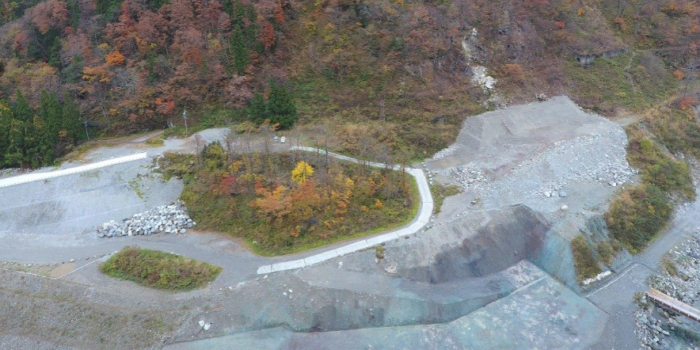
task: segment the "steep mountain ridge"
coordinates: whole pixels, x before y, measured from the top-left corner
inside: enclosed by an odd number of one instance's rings
[[[3,65],[0,90],[5,99],[14,100],[16,88],[22,90],[32,106],[39,106],[41,90],[50,90],[61,96],[67,93],[78,102],[83,119],[109,123],[102,133],[125,133],[183,123],[181,115],[186,109],[190,118],[216,124],[248,120],[259,121],[253,102],[256,92],[267,99],[272,81],[282,82],[295,98],[301,121],[306,124],[325,120],[337,126],[330,129],[348,132],[344,127],[370,123],[393,149],[408,148],[421,158],[451,143],[463,118],[493,106],[533,100],[537,94],[568,94],[581,106],[611,115],[626,110],[640,110],[667,96],[679,79],[693,76],[694,56],[700,43],[699,4],[688,0],[612,1],[527,0],[519,1],[460,0],[452,1],[354,0],[279,1],[267,0],[54,0],[17,3],[0,0],[0,59]],[[486,78],[494,88],[479,86]]]

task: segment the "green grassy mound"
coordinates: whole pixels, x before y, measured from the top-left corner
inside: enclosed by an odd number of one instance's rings
[[[164,252],[127,246],[100,266],[100,271],[110,276],[133,281],[141,285],[158,289],[175,290],[187,290],[194,289],[214,280],[222,270],[220,267],[203,262]]]

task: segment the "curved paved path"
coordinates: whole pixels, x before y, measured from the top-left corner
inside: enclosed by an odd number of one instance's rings
[[[406,167],[405,171],[415,178],[420,196],[420,205],[418,214],[408,225],[377,235],[344,243],[340,242],[324,248],[320,248],[293,256],[270,258],[259,257],[241,253],[239,262],[250,267],[241,271],[229,282],[245,280],[246,274],[263,274],[306,267],[337,257],[375,246],[417,232],[428,224],[434,208],[433,200],[425,173],[420,169]],[[72,257],[81,258],[79,252],[84,252],[86,256],[101,255],[120,249],[121,246],[135,243],[125,239],[103,241],[99,240],[95,241],[90,237],[79,237],[83,242],[77,246],[60,244],[63,238],[50,236],[53,240],[47,243],[44,237],[34,245],[22,245],[21,253],[15,249],[14,253],[26,257],[42,256],[42,259],[21,259],[17,256],[5,260],[36,263],[47,260],[44,251],[49,248],[57,254],[50,261],[65,261]],[[111,152],[106,154],[117,157],[71,168],[46,172],[40,172],[0,179],[0,188],[29,182],[78,173],[146,158],[150,156],[145,153],[134,154],[119,157],[119,152]],[[154,242],[144,242],[144,238],[138,241],[142,244],[146,244],[152,249],[171,250],[175,249],[160,240],[175,239],[172,237],[153,237]],[[385,169],[386,164],[359,160],[354,158],[334,153],[328,151],[328,155],[338,159]],[[323,150],[309,147],[284,147],[289,150],[300,150],[308,152],[327,152]],[[2,248],[8,249],[7,253],[12,250],[13,240],[4,239],[11,245]],[[163,150],[154,150],[150,157],[159,155]],[[393,170],[400,170],[401,166],[393,166]],[[0,256],[6,251],[0,248]],[[184,246],[190,246],[195,242],[190,242]],[[178,250],[182,253],[187,253],[183,249]],[[205,241],[210,238],[200,237]],[[217,261],[219,265],[225,261]],[[203,255],[198,257],[207,259]],[[25,238],[15,237],[20,240]]]
[[[48,179],[66,175],[74,174],[97,169],[113,165],[144,159],[147,157],[147,153],[139,153],[128,156],[121,157],[75,167],[47,172],[37,172],[0,179],[0,188],[10,186],[36,181]]]
[[[434,204],[429,185],[424,173],[421,169],[411,168],[406,168],[406,172],[415,178],[420,196],[420,206],[418,214],[408,226],[389,231],[383,234],[351,243],[337,248],[296,260],[287,261],[259,267],[257,271],[258,274],[264,274],[281,271],[296,269],[320,263],[334,258],[365,249],[417,232],[427,225],[433,212]],[[330,152],[328,152],[328,155],[338,159],[356,163],[360,163],[382,168],[387,167],[386,163],[366,162],[350,157]],[[315,148],[307,147],[293,147],[289,150],[299,150],[311,152],[321,152],[326,153],[326,151]],[[400,166],[394,166],[393,170],[400,170]]]

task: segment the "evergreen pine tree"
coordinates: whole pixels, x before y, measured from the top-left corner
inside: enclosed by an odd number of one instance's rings
[[[56,144],[59,139],[59,135],[62,125],[62,107],[58,99],[55,94],[49,94],[45,91],[42,91],[41,96],[41,106],[39,112],[43,122],[47,137],[51,140],[52,144]]]
[[[49,49],[49,61],[48,63],[52,66],[61,69],[62,67],[60,56],[60,52],[62,48],[62,46],[60,38],[58,36],[54,38],[54,41]]]
[[[6,164],[5,155],[8,149],[10,139],[10,135],[9,135],[13,119],[12,112],[8,105],[4,102],[0,102],[0,169],[9,165]]]
[[[222,8],[224,12],[230,15],[233,15],[233,4],[231,0],[223,0],[222,3]]]
[[[267,117],[267,108],[266,103],[262,94],[257,91],[252,97],[250,101],[249,113],[249,117],[251,121],[257,124],[261,124]]]
[[[24,143],[24,122],[17,119],[12,119],[8,133],[8,142],[4,157],[6,167],[22,167],[25,160]]]
[[[239,75],[244,75],[247,68],[250,64],[250,60],[249,56],[243,31],[240,24],[236,24],[232,33],[230,40],[230,44],[234,57],[234,68],[235,72]]]
[[[77,106],[69,94],[65,94],[63,99],[62,116],[61,120],[62,122],[61,131],[65,131],[68,138],[73,146],[84,137],[84,130],[83,132],[81,117]]]
[[[25,158],[32,168],[35,168],[53,163],[55,156],[54,149],[55,143],[49,133],[46,122],[39,115],[35,115],[31,123],[25,123]]]
[[[243,20],[245,16],[246,9],[242,5],[240,0],[235,0],[233,4],[233,22],[234,26],[239,26],[241,29],[244,28],[244,24]]]
[[[67,8],[69,15],[69,25],[73,28],[78,28],[78,26],[80,18],[80,6],[77,0],[73,1],[68,1],[67,4]]]
[[[298,118],[298,117],[295,105],[289,93],[284,86],[278,84],[271,80],[270,83],[270,94],[267,107],[270,117],[270,122],[279,124],[280,129],[287,129],[291,128]]]
[[[16,102],[13,110],[15,118],[23,122],[31,122],[33,118],[33,113],[22,93],[18,88]]]
[[[262,46],[257,40],[257,13],[254,6],[252,2],[246,6],[245,11],[246,18],[248,19],[248,24],[245,29],[245,33],[247,44],[249,50],[257,51],[261,52]]]
[[[24,129],[23,132],[24,137],[23,144],[24,157],[22,161],[23,167],[35,168],[39,166],[41,157],[38,153],[40,135],[38,135],[40,128],[36,128],[35,118],[31,118],[29,121],[23,122]]]

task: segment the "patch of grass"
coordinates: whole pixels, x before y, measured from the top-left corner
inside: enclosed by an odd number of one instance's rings
[[[435,214],[441,213],[441,208],[446,198],[452,196],[462,193],[462,189],[456,185],[444,185],[436,181],[430,187],[434,202]]]
[[[141,188],[140,181],[139,183],[140,178],[136,178],[129,181],[129,185],[135,192],[137,196],[141,199],[145,198],[144,197],[144,194]]]
[[[679,272],[676,265],[675,264],[669,257],[665,257],[662,261],[662,263],[663,269],[667,272],[669,276],[677,277],[679,276]]]
[[[684,162],[675,160],[667,153],[655,142],[648,138],[642,136],[640,130],[630,129],[628,133],[630,137],[627,149],[629,163],[639,169],[642,175],[642,180],[646,183],[657,187],[667,193],[674,192],[679,192],[686,197],[690,199],[694,199],[696,195],[691,174],[688,165]]]
[[[596,250],[601,261],[607,265],[609,265],[612,263],[615,253],[615,252],[611,244],[607,241],[600,241],[596,246]]]
[[[91,150],[99,146],[99,142],[94,140],[84,142],[79,145],[75,146],[70,152],[63,156],[57,161],[60,163],[74,161],[82,161],[85,155]]]
[[[652,133],[657,136],[659,140],[671,153],[676,154],[682,152],[700,158],[700,125],[697,120],[696,114],[691,110],[682,110],[666,107],[653,111],[645,118],[644,122],[649,128]]]
[[[646,247],[649,242],[666,224],[670,218],[672,211],[672,207],[667,194],[656,186],[645,184],[623,190],[618,197],[611,204],[608,211],[604,216],[612,236],[623,243],[631,253],[636,254]]]
[[[172,290],[189,290],[200,287],[205,284],[214,280],[222,270],[221,268],[207,263],[164,252],[127,246],[100,266],[100,271],[110,276],[132,281],[145,286],[159,289]]]
[[[567,60],[565,64],[566,73],[573,83],[572,92],[576,101],[582,106],[593,110],[599,113],[610,115],[615,113],[617,108],[621,108],[634,112],[638,112],[648,108],[660,101],[676,88],[676,83],[670,72],[664,67],[664,63],[651,55],[643,53],[629,53],[619,55],[611,59],[603,58],[596,59],[589,67],[585,68],[573,60]]]
[[[164,139],[160,136],[156,136],[158,137],[153,137],[146,140],[145,143],[150,146],[156,147],[164,145]]]
[[[636,292],[634,295],[634,302],[641,308],[645,310],[647,309],[648,304],[646,298],[646,294],[643,292]]]
[[[574,264],[577,275],[579,281],[594,277],[602,271],[594,257],[593,252],[587,243],[583,235],[579,234],[571,242],[571,248],[574,259]]]
[[[247,109],[232,109],[216,105],[199,111],[192,111],[188,110],[188,125],[186,129],[182,118],[177,118],[175,126],[164,130],[163,139],[171,136],[188,137],[200,131],[211,128],[230,126],[247,120]]]
[[[424,159],[453,143],[456,138],[465,115],[475,115],[485,111],[478,98],[469,92],[427,90],[424,83],[416,81],[397,82],[379,70],[368,75],[369,79],[363,79],[359,73],[352,80],[344,79],[340,84],[336,81],[323,78],[314,73],[292,79],[294,93],[298,103],[297,107],[300,115],[300,129],[311,128],[324,121],[330,124],[329,132],[333,135],[328,148],[338,152],[349,152],[356,157],[362,153],[358,151],[358,144],[363,144],[366,139],[383,140],[393,151],[404,150],[410,154],[409,159]],[[409,98],[415,92],[422,96],[419,98]],[[462,98],[466,92],[471,98]],[[329,91],[335,92],[329,95]]]
[[[380,245],[375,247],[375,255],[377,259],[384,259],[385,255],[385,247]]]
[[[80,175],[81,178],[99,178],[101,171],[99,170],[96,170],[92,171],[82,172]]]
[[[163,157],[154,160],[158,162],[159,171],[163,174],[163,180],[167,181],[174,176],[181,179],[187,175],[195,174],[196,166],[196,160],[195,156],[189,155],[182,155],[170,152],[164,152]]]

